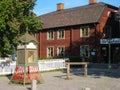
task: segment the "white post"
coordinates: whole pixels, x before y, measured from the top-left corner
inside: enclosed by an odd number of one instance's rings
[[[3,75],[7,73],[5,73],[5,68],[3,66],[2,71],[2,73]]]
[[[32,80],[31,90],[37,90],[37,83],[36,85],[37,81],[36,80]]]

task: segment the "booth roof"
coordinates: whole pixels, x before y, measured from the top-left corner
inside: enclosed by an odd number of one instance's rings
[[[18,40],[19,41],[23,43],[36,42],[37,42],[36,37],[35,39],[34,35],[31,35],[27,33],[25,33],[25,34],[21,36]]]

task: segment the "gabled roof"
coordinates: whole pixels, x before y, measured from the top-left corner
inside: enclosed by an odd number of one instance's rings
[[[60,11],[56,11],[46,14],[39,16],[41,19],[43,23],[43,29],[47,29],[61,27],[69,26],[74,25],[86,24],[93,23],[99,23],[102,15],[103,15],[103,13],[106,8],[106,4],[104,3],[97,3],[95,4],[91,4],[83,6],[73,8],[61,10]]]
[[[22,43],[26,43],[33,42],[37,43],[37,42],[36,38],[32,35],[28,34],[28,32],[26,33],[19,38],[18,41],[20,41]]]

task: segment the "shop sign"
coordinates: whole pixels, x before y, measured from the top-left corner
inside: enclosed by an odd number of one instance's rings
[[[100,39],[100,44],[110,44],[108,43],[113,44],[120,44],[120,38],[114,38],[110,39]]]

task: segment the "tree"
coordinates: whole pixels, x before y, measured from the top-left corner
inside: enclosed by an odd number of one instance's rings
[[[23,35],[26,32],[30,32],[28,33],[34,34],[38,32],[42,29],[42,24],[40,20],[32,11],[34,7],[35,3],[36,0],[0,0],[0,55],[3,56],[9,54],[13,53],[12,52],[12,48],[11,50],[12,47],[17,45],[18,40],[19,36]]]

